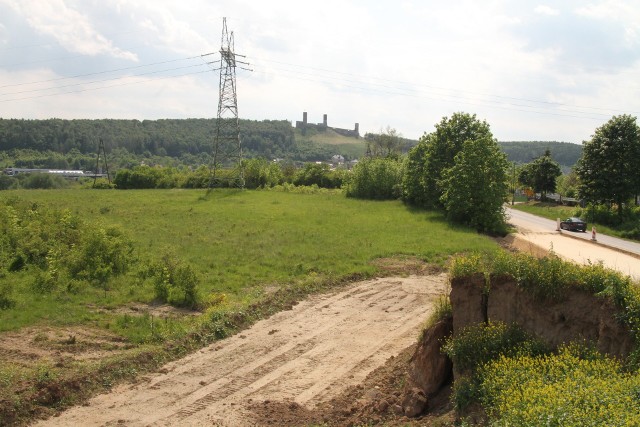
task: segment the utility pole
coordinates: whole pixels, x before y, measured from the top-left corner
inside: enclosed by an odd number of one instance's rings
[[[214,139],[213,156],[213,163],[210,176],[209,189],[221,187],[244,188],[244,176],[242,164],[242,150],[238,114],[236,86],[236,70],[237,64],[248,65],[246,62],[238,61],[236,57],[244,58],[243,54],[239,55],[234,52],[234,33],[227,30],[226,18],[223,18],[222,38],[220,51],[221,57],[219,88],[219,99]]]
[[[101,173],[100,164],[100,152],[102,151],[103,155],[104,165],[106,172],[106,174],[109,184],[111,184],[108,168],[107,158],[106,153],[105,146],[102,138],[100,138],[99,143],[97,155],[96,166],[94,173],[93,189],[96,185],[96,181],[98,173]]]

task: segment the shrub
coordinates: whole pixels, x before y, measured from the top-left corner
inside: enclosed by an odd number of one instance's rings
[[[28,189],[54,189],[65,188],[69,186],[69,182],[64,178],[60,176],[43,173],[32,173],[27,176],[22,182],[22,187]]]
[[[15,186],[17,182],[14,178],[3,173],[0,173],[0,190],[6,190],[11,188]]]
[[[172,305],[192,308],[196,308],[200,302],[200,298],[198,290],[198,279],[196,274],[190,265],[183,264],[176,256],[169,252],[167,252],[162,256],[161,260],[152,267],[152,273],[154,277],[154,286],[156,299],[162,302],[166,302]]]
[[[519,354],[526,354],[535,355],[542,354],[548,350],[541,341],[535,339],[516,324],[507,324],[500,322],[474,325],[465,328],[454,337],[449,338],[445,343],[442,349],[451,359],[456,367],[462,371],[475,369],[502,355],[511,356]]]
[[[358,198],[383,200],[388,199],[396,199],[401,196],[402,170],[402,163],[396,159],[388,158],[364,158],[355,166],[346,183],[346,196]]]
[[[284,180],[284,176],[280,167],[278,164],[269,162],[265,159],[261,158],[243,160],[245,187],[250,189],[270,187],[281,184]]]
[[[121,169],[117,172],[113,182],[118,189],[143,189],[166,188],[175,188],[177,185],[177,180],[176,171],[171,168],[161,168],[145,166],[137,166],[131,169]]]
[[[315,184],[319,187],[332,189],[341,187],[343,182],[344,176],[343,172],[331,171],[328,164],[306,163],[303,168],[296,172],[292,183],[297,186],[311,186]]]
[[[104,227],[97,223],[89,224],[67,210],[55,210],[36,204],[15,199],[7,201],[7,205],[0,209],[0,269],[5,268],[10,271],[16,271],[33,266],[41,269],[33,284],[33,289],[40,293],[48,293],[58,289],[58,283],[69,279],[94,282],[104,285],[110,277],[124,273],[129,265],[134,261],[132,256],[133,244],[119,229],[112,227]],[[70,286],[77,289],[77,285]]]
[[[92,231],[83,233],[74,251],[64,261],[72,278],[84,280],[99,284],[105,284],[111,276],[124,273],[130,264],[133,250],[132,242],[116,227],[101,227],[96,225]]]
[[[439,322],[452,316],[452,306],[448,295],[440,295],[434,304],[434,309],[425,323],[423,328],[422,333],[423,334],[432,326]]]
[[[84,184],[83,185],[84,188],[93,189],[112,189],[116,188],[116,185],[105,178],[99,178],[95,180],[95,181],[91,179],[86,180]]]
[[[13,284],[8,281],[0,281],[0,310],[7,309],[14,307],[16,302],[13,298]]]

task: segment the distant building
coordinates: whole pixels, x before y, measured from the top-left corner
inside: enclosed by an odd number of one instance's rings
[[[345,160],[344,156],[343,156],[339,154],[335,154],[337,155],[333,155],[331,159],[331,163],[334,165],[339,165],[344,164]]]
[[[303,112],[303,121],[296,121],[296,128],[301,130],[304,134],[306,130],[312,128],[317,130],[323,132],[329,129],[343,136],[359,138],[359,123],[355,123],[354,129],[352,130],[340,128],[330,127],[328,125],[327,113],[323,115],[323,122],[315,124],[311,123],[308,123],[307,116],[307,112]]]

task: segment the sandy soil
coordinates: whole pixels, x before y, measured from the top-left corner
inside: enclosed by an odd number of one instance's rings
[[[314,410],[363,383],[368,375],[414,343],[438,296],[448,292],[446,274],[434,275],[384,278],[356,283],[341,291],[312,297],[289,310],[277,314],[232,337],[216,343],[180,360],[167,364],[158,374],[148,375],[135,384],[118,386],[110,393],[95,397],[84,406],[72,408],[59,416],[36,424],[44,426],[113,426],[117,425],[136,426],[194,426],[211,425],[230,426],[278,424],[278,419],[256,415],[256,407],[289,408],[285,412],[301,413]]]

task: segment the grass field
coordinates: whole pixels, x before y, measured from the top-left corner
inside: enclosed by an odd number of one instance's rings
[[[317,144],[336,145],[354,145],[361,146],[364,153],[364,139],[344,136],[339,134],[331,129],[328,129],[322,133],[315,130],[309,130],[305,136],[299,129],[294,129],[294,132],[296,140],[301,140],[308,139]]]
[[[491,240],[474,232],[449,226],[438,213],[411,210],[399,202],[378,202],[347,199],[341,193],[299,194],[274,191],[216,191],[207,196],[204,191],[176,190],[126,191],[58,190],[3,192],[1,197],[18,197],[60,209],[67,209],[87,221],[119,226],[133,241],[140,268],[158,261],[164,253],[172,253],[183,262],[192,266],[199,278],[202,295],[224,294],[229,301],[245,301],[256,297],[266,285],[272,287],[304,280],[310,276],[333,279],[356,274],[370,275],[376,273],[372,260],[399,255],[416,256],[428,262],[443,264],[450,254],[467,251],[488,251],[496,246]],[[113,307],[135,302],[151,303],[154,289],[133,271],[111,283],[109,292],[93,289],[60,298],[32,295],[27,286],[33,271],[6,274],[1,280],[12,280],[23,285],[17,287],[18,303],[14,308],[0,311],[0,330],[11,330],[44,322],[48,324],[73,324],[105,318],[104,314],[96,315],[95,306]]]
[[[320,146],[326,148],[334,154],[341,154],[348,158],[360,158],[365,155],[366,147],[365,142],[363,138],[356,138],[343,136],[330,129],[324,132],[320,132],[313,130],[309,130],[304,136],[299,129],[295,129],[294,132],[296,140],[302,142],[308,141],[314,145]]]

